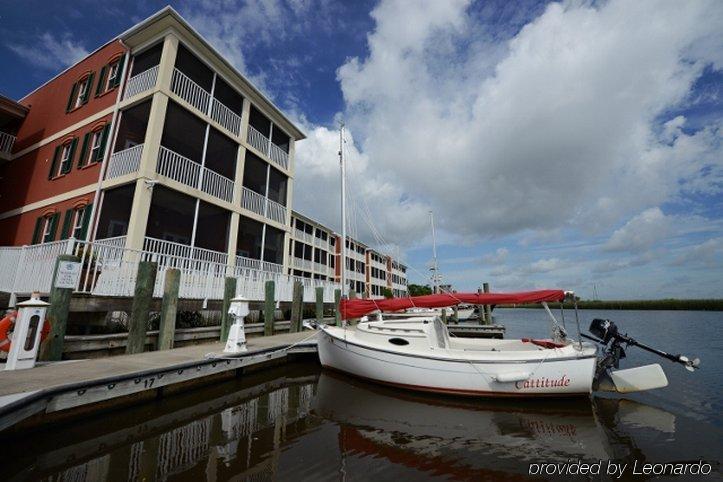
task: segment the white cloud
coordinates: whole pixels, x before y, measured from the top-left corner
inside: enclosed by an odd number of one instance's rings
[[[509,254],[509,250],[503,247],[497,249],[494,253],[490,253],[482,257],[482,262],[487,265],[499,265],[504,263],[507,259]]]
[[[671,219],[664,214],[658,207],[648,209],[630,219],[624,226],[616,230],[602,248],[607,251],[620,251],[639,252],[648,249],[667,236],[671,229],[672,225]]]
[[[29,42],[15,43],[7,43],[6,46],[24,60],[32,65],[49,70],[58,70],[73,64],[89,54],[80,41],[76,41],[69,32],[56,37],[54,33],[46,32]]]
[[[368,173],[396,195],[384,199],[392,203],[373,213],[382,225],[398,224],[402,201],[433,208],[441,228],[463,240],[479,240],[524,230],[552,232],[564,226],[600,232],[620,223],[621,219],[689,192],[713,193],[720,190],[723,165],[717,124],[690,135],[681,130],[683,119],[673,120],[662,133],[657,126],[658,116],[685,100],[706,63],[716,61],[717,53],[699,46],[720,40],[719,22],[722,6],[719,2],[625,2],[614,0],[593,7],[586,3],[552,4],[502,47],[479,39],[485,26],[476,24],[466,1],[436,2],[383,1],[371,12],[377,27],[368,37],[369,56],[349,59],[337,72],[347,106],[345,115],[368,165]],[[425,229],[413,227],[402,240],[390,231],[387,236],[400,243],[419,238]],[[299,150],[315,151],[315,137],[299,144]],[[317,194],[316,201],[321,206],[334,202]],[[297,184],[299,193],[310,189],[301,179]],[[298,173],[305,168],[300,158]]]

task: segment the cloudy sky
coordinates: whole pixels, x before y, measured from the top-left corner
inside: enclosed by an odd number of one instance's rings
[[[294,209],[338,228],[338,121],[347,125],[345,150],[350,166],[350,231],[370,244],[399,255],[411,266],[410,280],[426,282],[431,254],[429,211],[434,211],[443,279],[461,289],[473,289],[485,280],[501,290],[549,287],[572,289],[589,298],[595,285],[601,298],[722,297],[723,281],[723,1],[616,1],[557,3],[459,0],[354,2],[323,0],[198,0],[176,2],[173,7],[302,126],[309,138],[298,144]],[[1,92],[17,99],[78,58],[165,5],[153,1],[119,2],[75,2],[51,7],[37,0],[19,2],[0,1]]]

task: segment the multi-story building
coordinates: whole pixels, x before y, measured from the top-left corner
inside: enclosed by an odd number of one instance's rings
[[[0,175],[6,188],[0,195],[0,245],[13,246],[49,243],[70,237],[135,250],[213,263],[231,268],[249,268],[329,281],[338,280],[339,237],[331,230],[291,210],[295,142],[304,139],[304,133],[210,45],[169,6],[105,44],[17,102],[0,96]],[[349,239],[348,271],[358,293],[379,293],[379,289],[366,290],[372,278],[378,286],[378,261],[372,274],[367,273],[367,246]]]
[[[16,103],[2,100],[3,128],[9,127],[8,135],[16,135],[9,159],[0,168],[2,178],[15,187],[2,192],[0,215],[0,244],[17,245],[47,242],[70,237],[95,240],[110,239],[131,249],[154,251],[234,265],[282,272],[290,228],[290,206],[294,169],[294,143],[305,135],[276,107],[222,57],[173,10],[166,8],[114,39]]]

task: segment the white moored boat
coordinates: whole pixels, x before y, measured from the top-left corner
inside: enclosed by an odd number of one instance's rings
[[[577,344],[569,343],[559,347],[538,345],[531,341],[487,339],[462,339],[449,337],[446,326],[437,318],[419,317],[393,321],[373,320],[361,322],[353,328],[326,326],[319,340],[319,352],[321,365],[375,381],[416,390],[474,396],[552,396],[585,395],[591,393],[595,371],[597,347],[585,342],[581,350]]]

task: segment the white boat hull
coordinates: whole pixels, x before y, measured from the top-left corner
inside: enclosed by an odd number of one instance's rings
[[[541,354],[539,359],[526,361],[500,360],[487,362],[464,360],[449,360],[413,354],[402,354],[349,342],[324,328],[319,337],[318,346],[320,361],[323,366],[377,382],[413,390],[471,396],[535,397],[586,395],[591,394],[596,360],[595,355],[576,358],[557,359],[547,354]]]

